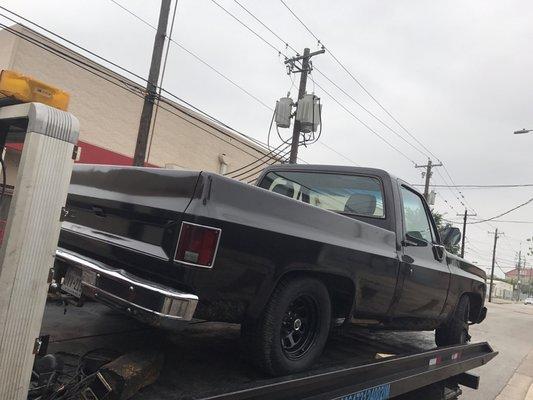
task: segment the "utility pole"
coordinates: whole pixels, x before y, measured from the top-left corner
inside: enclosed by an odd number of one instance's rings
[[[310,62],[311,57],[325,52],[324,49],[311,53],[309,48],[305,48],[303,55],[294,57],[285,61],[285,64],[289,64],[299,72],[301,73],[300,78],[298,97],[298,101],[302,99],[306,93],[307,76],[312,69],[312,65]],[[293,129],[292,142],[289,162],[293,164],[297,163],[297,159],[301,128],[300,123],[297,119],[295,119]],[[301,68],[295,66],[295,62],[301,60]]]
[[[431,159],[428,159],[428,161],[426,165],[420,165],[416,164],[414,168],[426,168],[425,177],[424,197],[429,204],[429,191],[430,181],[432,174],[432,168],[442,166],[442,162],[437,164],[432,163]]]
[[[462,243],[461,248],[461,258],[464,258],[465,246],[466,231],[467,221],[468,216],[477,216],[477,214],[468,214],[468,210],[465,208],[464,216],[463,221]],[[457,216],[461,216],[464,214],[457,214]]]
[[[520,249],[518,256],[517,276],[517,297],[518,295],[517,301],[520,301],[520,296],[521,292],[520,285],[520,280],[521,262],[521,251]]]
[[[498,228],[496,228],[494,234],[494,243],[492,261],[491,271],[490,284],[489,293],[489,297],[488,301],[491,302],[492,298],[493,284],[494,271],[495,265],[495,260],[497,241],[500,235],[504,234],[502,233],[498,234]],[[488,232],[491,233],[493,232]]]
[[[157,31],[155,38],[149,74],[139,126],[137,139],[133,161],[133,166],[144,166],[146,156],[146,152],[154,105],[154,101],[157,95],[157,87],[159,79],[161,62],[166,35],[171,2],[171,0],[162,0]]]

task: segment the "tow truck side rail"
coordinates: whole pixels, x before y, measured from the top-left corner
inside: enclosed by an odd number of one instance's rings
[[[285,379],[232,392],[207,397],[203,400],[287,400],[291,399],[320,400],[328,400],[387,399],[454,377],[463,385],[476,386],[478,381],[465,373],[470,370],[483,365],[498,355],[486,341],[481,343],[452,346],[405,356],[397,356],[378,361],[334,371],[312,375],[295,379]]]

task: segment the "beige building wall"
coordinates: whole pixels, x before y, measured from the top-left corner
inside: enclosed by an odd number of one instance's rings
[[[21,38],[17,38],[5,31],[0,31],[0,54],[3,60],[12,60],[5,67],[54,85],[70,93],[71,98],[69,110],[80,120],[80,140],[129,157],[133,157],[139,121],[143,100],[139,93],[143,88],[118,74],[109,82],[95,75],[100,71],[113,72],[21,25],[13,28],[47,46],[57,49],[90,66],[96,70],[87,71]],[[220,155],[225,153],[229,171],[233,170],[263,157],[265,150],[239,135],[235,134],[192,111],[174,103],[176,108],[161,102],[148,162],[157,166],[184,169],[205,170],[220,172]],[[137,94],[124,89],[124,83],[120,83],[117,79],[126,80]]]
[[[7,69],[12,69],[12,65],[17,43],[16,37],[4,30],[0,30],[0,70]],[[19,154],[7,148],[3,154],[4,162],[6,169],[6,181],[7,185],[14,186],[17,174],[18,167],[20,159]],[[0,215],[0,221],[2,218]],[[5,207],[1,207],[7,209]]]
[[[16,37],[4,30],[0,30],[0,69],[10,69],[12,65],[12,61],[15,51]]]

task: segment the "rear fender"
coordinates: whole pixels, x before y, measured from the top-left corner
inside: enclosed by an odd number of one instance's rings
[[[300,276],[309,276],[314,277],[324,283],[329,292],[332,302],[333,312],[332,316],[335,318],[349,318],[354,311],[355,303],[355,291],[356,286],[353,277],[341,274],[332,273],[330,271],[319,270],[314,266],[287,270],[274,279],[266,281],[262,284],[255,299],[249,306],[246,313],[247,319],[255,319],[259,317],[262,311],[269,301],[272,294],[281,280],[296,278]]]

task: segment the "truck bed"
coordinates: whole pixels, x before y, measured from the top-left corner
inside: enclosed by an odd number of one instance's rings
[[[314,368],[306,372],[278,378],[267,377],[250,365],[241,354],[239,325],[229,324],[196,322],[179,332],[162,331],[141,324],[100,304],[91,302],[80,308],[68,306],[65,315],[63,306],[56,302],[48,302],[42,326],[42,334],[50,334],[49,352],[68,352],[80,355],[94,348],[110,348],[124,352],[157,346],[165,355],[165,365],[157,382],[138,393],[134,398],[138,400],[164,399],[251,398],[261,398],[261,389],[271,398],[284,398],[282,389],[294,385],[290,399],[303,388],[310,389],[308,381],[317,384],[317,394],[327,386],[334,390],[340,388],[350,376],[353,383],[355,376],[364,378],[366,372],[375,375],[380,367],[384,377],[391,364],[387,360],[410,363],[419,369],[420,364],[414,365],[415,358],[419,358],[425,366],[435,347],[432,332],[373,332],[362,328],[350,327],[338,332],[333,332],[323,355]],[[489,361],[495,354],[490,346],[471,349],[473,358],[486,357],[478,363]],[[279,388],[280,397],[272,395]],[[255,392],[253,396],[246,396],[247,392]],[[457,366],[457,373],[465,372]],[[421,374],[428,371],[416,370]]]

